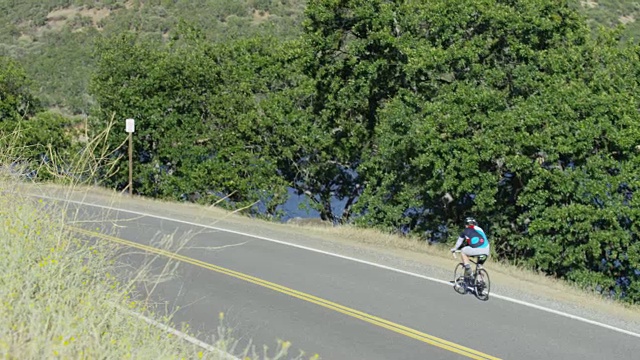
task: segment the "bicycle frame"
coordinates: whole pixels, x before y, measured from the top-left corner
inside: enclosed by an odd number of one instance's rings
[[[470,288],[475,294],[477,298],[486,301],[489,295],[489,280],[487,271],[484,268],[482,264],[475,260],[471,257],[468,257],[471,263],[475,264],[475,268],[473,274],[473,284],[464,284],[465,288]],[[483,277],[483,282],[486,286],[486,294],[483,290],[479,290],[483,293],[479,293],[476,284],[478,280],[478,275],[481,271],[484,273]],[[453,253],[453,258],[457,259],[456,253],[462,252],[458,250]],[[454,276],[454,282],[458,281]],[[463,265],[461,261],[458,266]],[[454,285],[455,290],[456,285]],[[460,293],[457,289],[456,291]]]

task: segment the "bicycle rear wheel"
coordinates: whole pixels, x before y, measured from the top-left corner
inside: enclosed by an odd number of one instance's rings
[[[475,278],[475,294],[478,299],[485,301],[487,301],[489,297],[490,287],[490,279],[488,273],[485,269],[479,269]]]
[[[456,267],[454,271],[454,277],[453,286],[455,291],[460,294],[465,294],[466,292],[466,287],[464,283],[464,276],[465,270],[463,264],[459,263]]]

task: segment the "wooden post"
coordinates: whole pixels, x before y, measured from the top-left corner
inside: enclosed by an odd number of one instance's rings
[[[126,126],[125,130],[129,135],[128,143],[129,143],[128,149],[129,161],[129,182],[128,186],[130,195],[132,198],[133,194],[133,186],[132,182],[133,168],[133,144],[132,137],[135,130],[135,123],[134,119],[128,118],[130,119],[126,119]]]
[[[128,149],[129,155],[129,190],[130,196],[133,196],[133,187],[132,183],[133,167],[133,150],[132,133],[129,133],[129,145]]]

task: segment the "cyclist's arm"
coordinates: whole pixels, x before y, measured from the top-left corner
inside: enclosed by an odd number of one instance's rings
[[[455,245],[452,249],[453,250],[459,250],[465,238],[463,236],[459,236]]]

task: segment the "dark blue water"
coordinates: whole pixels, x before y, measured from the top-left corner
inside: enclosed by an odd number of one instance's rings
[[[288,192],[288,200],[277,208],[285,213],[280,221],[285,222],[296,217],[305,219],[312,218],[320,218],[319,212],[310,208],[309,206],[310,200],[306,195],[297,195],[293,189],[289,187]],[[340,200],[334,197],[331,202],[332,212],[337,216],[342,216],[347,199]]]

